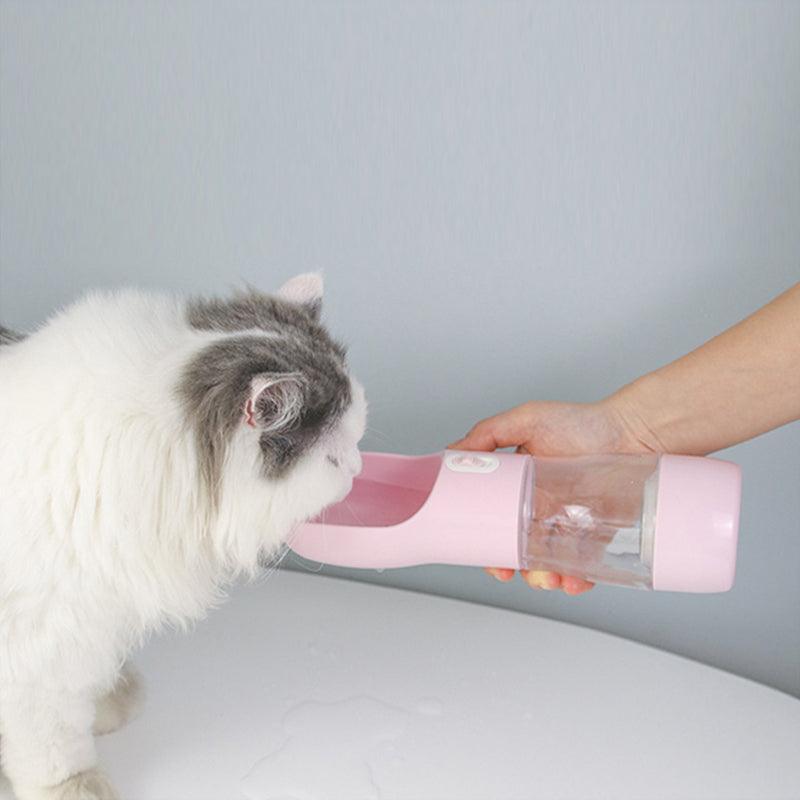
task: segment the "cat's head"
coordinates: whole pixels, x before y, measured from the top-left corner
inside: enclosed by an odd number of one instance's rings
[[[365,430],[366,404],[362,386],[349,374],[344,347],[332,338],[320,320],[322,281],[319,275],[301,275],[288,282],[273,296],[250,290],[227,300],[196,300],[187,307],[187,320],[192,329],[209,338],[188,365],[179,389],[194,432],[202,489],[216,505],[223,491],[240,507],[220,512],[244,515],[241,524],[259,525],[259,510],[269,503],[272,527],[286,533],[291,524],[314,515],[346,495],[362,465],[357,445]],[[254,509],[248,523],[246,506]]]

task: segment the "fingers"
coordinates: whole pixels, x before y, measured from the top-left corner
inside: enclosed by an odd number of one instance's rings
[[[536,570],[520,570],[520,575],[531,588],[548,590],[561,589],[568,595],[573,596],[581,594],[593,588],[594,584],[581,578],[570,576],[563,576],[553,572]],[[495,568],[489,567],[484,570],[494,578],[504,583],[513,580],[515,571],[507,568]]]
[[[547,590],[560,589],[566,594],[573,596],[581,594],[593,588],[594,584],[581,578],[545,571],[532,570],[528,571],[521,571],[521,574],[531,588],[543,589]]]
[[[561,588],[561,577],[558,573],[536,570],[521,570],[520,573],[523,578],[530,587],[536,589],[552,590]]]
[[[562,576],[561,581],[561,589],[567,594],[573,596],[581,594],[586,592],[593,588],[594,584],[583,579],[571,576]]]
[[[513,579],[515,572],[514,570],[505,568],[492,568],[490,567],[485,569],[487,573],[502,582],[507,582]]]

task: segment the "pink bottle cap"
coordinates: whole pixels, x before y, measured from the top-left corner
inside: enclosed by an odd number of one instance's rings
[[[741,492],[741,470],[736,464],[716,459],[674,455],[662,455],[659,466],[653,561],[653,588],[657,590],[692,592],[722,592],[731,589],[734,580]]]

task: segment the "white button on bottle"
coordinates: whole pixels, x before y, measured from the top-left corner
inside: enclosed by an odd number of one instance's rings
[[[445,464],[447,468],[455,472],[472,473],[480,473],[484,474],[494,472],[499,466],[499,460],[494,455],[478,453],[466,452],[453,452],[446,455],[445,460]]]

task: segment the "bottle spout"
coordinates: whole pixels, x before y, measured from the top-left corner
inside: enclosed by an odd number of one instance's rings
[[[486,454],[446,451],[427,456],[408,456],[378,453],[363,453],[363,471],[355,478],[352,490],[345,499],[322,512],[317,518],[301,525],[290,540],[290,546],[298,555],[316,561],[339,566],[378,569],[437,563],[519,568],[519,541],[521,504],[530,457],[516,454]]]
[[[406,525],[425,504],[433,489],[441,464],[441,456],[437,454],[418,457],[379,453],[362,453],[362,472],[354,480],[350,493],[340,502],[328,507],[314,519],[301,525],[290,541],[290,548],[302,557],[328,564],[351,567],[381,569],[392,566],[406,566],[415,564],[413,530]]]

